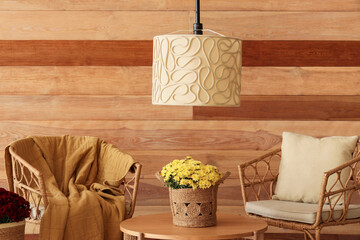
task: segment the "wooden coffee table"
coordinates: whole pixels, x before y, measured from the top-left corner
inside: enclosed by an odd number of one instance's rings
[[[124,239],[134,239],[134,236],[141,240],[145,238],[160,239],[164,239],[199,240],[204,239],[208,240],[219,239],[230,239],[253,236],[254,239],[259,240],[264,240],[264,233],[267,229],[267,223],[261,220],[249,217],[232,214],[225,214],[217,213],[217,225],[212,227],[198,228],[191,228],[179,227],[172,224],[172,216],[170,212],[165,214],[157,214],[140,216],[125,220],[120,225],[120,229],[124,234]]]

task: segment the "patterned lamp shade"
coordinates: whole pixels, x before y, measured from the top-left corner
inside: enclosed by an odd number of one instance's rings
[[[241,40],[236,38],[226,37],[214,35],[192,35],[163,35],[154,37],[153,46],[153,65],[152,88],[152,103],[156,105],[181,105],[204,106],[240,106],[241,74]]]

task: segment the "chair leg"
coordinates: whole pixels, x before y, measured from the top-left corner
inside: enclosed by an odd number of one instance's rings
[[[320,240],[320,233],[321,229],[315,229],[315,240]]]
[[[256,240],[264,240],[264,232],[254,232],[254,236],[253,239]]]
[[[307,230],[303,230],[304,234],[304,239],[307,240],[309,238],[311,240],[315,240],[311,233]]]

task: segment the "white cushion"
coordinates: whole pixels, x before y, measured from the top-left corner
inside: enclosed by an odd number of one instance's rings
[[[280,162],[279,174],[273,199],[280,200],[296,201],[313,203],[317,203],[319,199],[323,174],[324,172],[332,169],[352,159],[352,154],[355,149],[358,138],[357,136],[345,137],[338,136],[321,138],[321,139],[303,135],[286,132],[284,132],[282,143],[282,158]],[[349,168],[342,172],[341,176],[341,180],[344,184],[350,173]],[[337,179],[333,175],[329,180],[327,187],[331,187]],[[332,190],[341,188],[338,182]],[[341,203],[342,201],[337,202]]]
[[[31,209],[30,214],[31,218],[34,219],[36,218],[36,206],[34,204],[30,204],[30,211]],[[39,208],[39,216],[40,218],[38,219],[41,219],[45,211],[45,209],[43,205],[40,205]]]
[[[271,218],[305,223],[310,224],[315,223],[318,204],[310,203],[292,202],[288,201],[272,200],[265,200],[261,201],[257,201],[247,202],[245,208],[246,212]],[[360,205],[350,204],[346,218],[349,219],[360,218]],[[334,215],[335,220],[341,217],[344,205],[336,205]],[[322,217],[324,222],[329,216],[329,205],[324,205]]]

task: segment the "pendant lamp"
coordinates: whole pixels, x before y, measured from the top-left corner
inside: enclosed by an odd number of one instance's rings
[[[193,34],[180,34],[176,33],[157,36],[153,37],[153,56],[152,79],[152,104],[157,105],[179,105],[202,106],[240,106],[241,74],[241,40],[237,38],[227,37],[210,30],[205,30],[200,22],[200,0],[196,0],[196,21],[194,25]],[[208,35],[203,33],[208,31]]]

